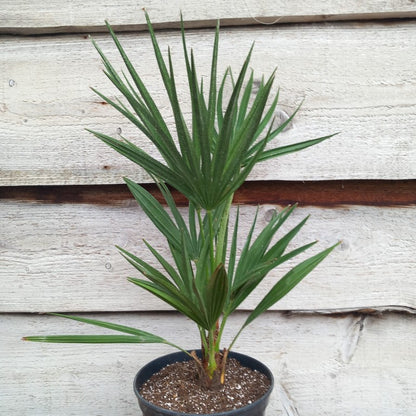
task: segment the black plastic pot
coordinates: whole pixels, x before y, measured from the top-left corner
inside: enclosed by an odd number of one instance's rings
[[[266,375],[270,381],[270,387],[266,393],[259,399],[255,402],[251,404],[238,409],[207,415],[185,413],[164,409],[153,404],[144,399],[140,393],[140,389],[143,383],[147,381],[152,375],[156,373],[167,365],[176,362],[188,361],[191,358],[183,352],[172,353],[158,358],[150,362],[141,369],[137,374],[134,380],[134,391],[138,399],[139,404],[144,416],[236,416],[264,416],[265,412],[274,383],[273,375],[267,367],[259,361],[249,356],[231,351],[228,358],[235,358],[244,366],[254,370],[257,370]],[[199,356],[201,351],[196,351]]]

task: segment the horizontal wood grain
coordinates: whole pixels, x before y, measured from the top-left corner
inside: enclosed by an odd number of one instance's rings
[[[115,244],[138,254],[150,262],[154,261],[141,240],[144,238],[167,255],[165,242],[134,201],[130,199],[114,205],[103,204],[69,203],[62,204],[10,201],[1,201],[0,239],[0,312],[95,311],[167,310],[171,308],[130,283],[125,278],[139,275],[118,253]],[[342,206],[337,208],[303,207],[296,209],[284,229],[289,230],[309,214],[309,220],[294,242],[295,246],[316,240],[320,242],[310,250],[310,255],[342,240],[341,245],[291,293],[273,307],[278,310],[293,310],[416,309],[414,282],[416,236],[415,207],[400,207]],[[289,265],[283,265],[270,273],[264,284],[242,305],[243,309],[253,309],[273,283],[288,270]],[[256,212],[256,206],[244,205],[240,209],[239,245],[241,249]],[[258,216],[258,226],[263,228],[275,209],[280,209],[279,205],[260,205]]]
[[[254,356],[269,366],[275,377],[275,385],[267,415],[304,416],[392,416],[410,416],[416,403],[414,346],[416,342],[416,317],[402,314],[384,314],[380,315],[352,314],[327,317],[318,315],[289,315],[273,312],[262,316],[242,333],[234,350]],[[39,344],[20,341],[22,336],[37,334],[62,334],[101,333],[105,330],[54,317],[31,315],[1,315],[0,320],[2,341],[0,389],[2,393],[1,410],[6,414],[24,416],[58,415],[67,416],[84,414],[95,415],[130,416],[141,414],[131,386],[135,373],[150,360],[173,351],[169,346],[155,345],[79,345]],[[141,328],[164,336],[186,348],[197,348],[197,333],[190,322],[175,314],[134,313],[87,315],[91,317]],[[247,315],[241,313],[231,318],[225,340],[225,346]]]
[[[416,204],[416,180],[398,181],[317,181],[305,182],[267,181],[246,182],[236,193],[233,202],[237,204],[274,204],[283,205],[296,203],[300,206],[322,206],[357,205],[386,206],[408,206]],[[78,203],[105,205],[115,205],[124,204],[133,198],[126,185],[76,185],[74,186],[44,186],[0,187],[0,200],[48,203]],[[145,184],[143,185],[160,203],[165,204],[164,198],[155,184]],[[171,189],[172,194],[178,206],[187,206],[187,201],[185,197],[175,190]]]
[[[291,127],[282,134],[279,143],[283,144],[318,137],[337,132],[342,132],[329,141],[307,150],[259,165],[252,173],[250,180],[412,179],[416,177],[416,143],[414,136],[416,117],[414,69],[416,65],[416,22],[406,21],[393,24],[359,23],[292,25],[222,30],[220,51],[220,73],[230,63],[235,70],[255,40],[255,48],[252,63],[258,81],[262,73],[269,73],[278,65],[277,86],[281,87],[277,118],[284,121],[304,99],[304,104]],[[0,140],[3,156],[0,160],[0,185],[45,185],[118,184],[124,175],[141,182],[148,182],[150,178],[135,166],[100,143],[83,129],[88,128],[114,135],[121,133],[154,154],[150,145],[128,124],[89,90],[91,85],[110,95],[115,94],[101,73],[101,66],[89,40],[80,35],[26,38],[8,37],[0,38],[0,64],[6,85],[0,91]],[[148,36],[143,34],[121,36],[122,41],[172,127],[170,112],[158,78]],[[209,67],[209,52],[212,42],[212,31],[190,31],[188,41],[195,49],[201,73]],[[182,60],[177,32],[163,32],[159,35],[162,50],[172,44],[173,60]],[[97,35],[96,40],[110,57],[114,59],[114,48],[107,35]],[[176,68],[179,91],[186,91],[183,67]],[[185,118],[189,121],[190,113],[185,107]],[[186,93],[181,99],[187,103]]]
[[[203,5],[197,1],[172,0],[167,3],[162,0],[148,0],[138,3],[131,0],[121,0],[117,1],[103,0],[99,2],[75,0],[64,2],[56,0],[46,2],[40,1],[19,0],[3,4],[0,10],[0,33],[25,34],[33,34],[104,31],[104,20],[109,20],[121,30],[145,30],[145,23],[142,8],[146,8],[158,28],[178,28],[180,12],[182,11],[189,27],[201,27],[214,26],[217,19],[221,19],[222,25],[237,25],[276,24],[292,22],[330,21],[352,19],[365,19],[408,18],[416,16],[416,7],[412,1],[402,0],[391,0],[387,1],[373,0],[364,2],[356,0],[326,2],[322,0],[312,2],[305,0],[295,1],[270,0],[235,2],[223,2],[219,0],[207,0]]]

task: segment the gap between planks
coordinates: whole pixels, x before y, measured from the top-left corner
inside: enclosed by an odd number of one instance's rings
[[[410,306],[396,305],[385,305],[362,308],[344,308],[322,309],[298,309],[276,310],[267,310],[264,314],[279,314],[283,316],[324,316],[330,318],[342,318],[346,316],[354,316],[358,318],[364,318],[368,316],[380,316],[389,314],[394,315],[401,315],[416,316],[416,308]],[[169,311],[165,310],[156,310],[150,309],[148,310],[136,310],[114,311],[91,310],[87,311],[84,310],[80,311],[74,310],[69,312],[67,311],[62,312],[67,315],[90,315],[92,314],[97,315],[120,314],[118,315],[139,314],[148,314],[164,316],[175,315],[182,315],[174,310]],[[42,312],[14,311],[10,312],[0,311],[0,316],[7,315],[11,316],[15,315],[20,316],[52,316],[51,313],[60,313],[60,311]],[[239,309],[233,314],[247,314],[252,310]]]
[[[387,207],[416,205],[416,180],[337,180],[331,181],[294,182],[290,181],[257,181],[247,182],[235,193],[234,204],[270,204],[285,205],[297,203],[301,206],[337,207],[343,205],[363,205]],[[0,187],[0,200],[15,200],[27,202],[52,203],[79,203],[103,205],[119,205],[133,199],[126,185],[84,185]],[[155,196],[163,204],[163,197],[155,184],[144,184],[143,186]],[[180,206],[188,205],[185,197],[178,192],[174,190],[172,192],[176,202]]]
[[[361,308],[349,308],[297,310],[296,309],[280,310],[268,310],[262,315],[280,315],[283,317],[319,317],[332,319],[343,318],[349,316],[354,317],[358,321],[370,316],[380,317],[388,315],[395,316],[416,316],[416,308],[392,305],[386,305],[384,306]],[[97,316],[112,315],[151,315],[158,316],[161,318],[166,318],[170,316],[175,317],[179,317],[184,316],[174,310],[148,310],[108,311],[75,311],[69,312],[65,310],[64,315],[74,315],[82,316],[93,315]],[[59,311],[53,312],[42,312],[15,311],[11,312],[0,312],[0,316],[38,316],[53,317],[52,313],[59,313]],[[239,309],[233,313],[233,316],[246,316],[251,310]]]

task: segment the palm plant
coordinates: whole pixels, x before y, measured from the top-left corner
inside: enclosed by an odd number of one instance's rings
[[[159,269],[119,246],[120,253],[147,279],[127,278],[131,282],[158,297],[194,322],[199,330],[202,356],[187,352],[198,364],[203,384],[209,388],[223,383],[228,353],[241,333],[249,324],[283,297],[326,257],[335,246],[328,248],[296,265],[277,282],[248,316],[228,347],[221,347],[221,341],[228,318],[263,280],[270,270],[291,259],[312,246],[314,242],[287,251],[289,244],[305,223],[306,218],[278,239],[276,235],[296,207],[288,207],[275,214],[264,228],[256,234],[256,214],[240,254],[237,249],[239,221],[238,211],[234,222],[230,224],[230,209],[234,195],[257,163],[310,147],[333,136],[328,136],[279,147],[271,147],[272,143],[292,120],[298,110],[285,122],[275,128],[273,120],[279,96],[270,97],[275,74],[263,80],[254,94],[254,72],[248,73],[252,47],[236,78],[228,68],[218,83],[217,66],[219,35],[218,24],[215,33],[209,83],[206,87],[198,78],[193,52],[188,50],[183,23],[181,28],[182,40],[192,112],[192,121],[189,127],[185,121],[177,93],[172,59],[170,51],[165,62],[149,18],[146,14],[151,40],[163,83],[169,99],[174,117],[176,136],[170,131],[157,106],[127,55],[118,38],[107,22],[107,27],[127,69],[128,75],[118,73],[95,42],[95,46],[102,59],[106,75],[126,100],[114,100],[95,90],[98,95],[138,128],[157,149],[163,161],[155,159],[138,146],[124,138],[118,139],[96,131],[91,131],[95,136],[145,170],[154,179],[164,198],[170,213],[143,187],[129,179],[125,178],[128,187],[143,210],[165,238],[173,260],[166,258],[148,242],[144,242],[159,264]],[[133,328],[91,319],[57,314],[63,317],[121,332],[124,335],[81,335],[26,337],[26,340],[49,342],[104,343],[165,343],[184,351],[182,348],[159,336]],[[170,191],[171,187],[182,193],[188,201],[188,213],[184,217],[180,212]],[[232,92],[226,101],[224,91],[227,82],[231,84]]]

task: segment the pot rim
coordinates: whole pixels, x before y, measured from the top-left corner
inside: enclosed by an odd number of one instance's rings
[[[274,386],[274,378],[272,373],[268,367],[260,361],[248,355],[232,351],[229,352],[228,358],[234,358],[241,362],[243,361],[242,365],[252,368],[244,362],[248,360],[255,369],[266,375],[270,382],[270,385],[267,391],[259,398],[254,402],[242,407],[224,412],[207,414],[184,413],[160,407],[146,400],[139,392],[141,385],[151,377],[149,376],[139,384],[138,380],[141,376],[143,372],[157,363],[161,360],[168,361],[159,368],[161,369],[171,363],[183,361],[189,361],[191,358],[181,351],[178,352],[175,352],[158,357],[149,362],[140,369],[135,376],[133,386],[135,394],[140,402],[142,402],[147,407],[157,412],[171,412],[171,416],[234,416],[236,411],[247,411],[257,406],[259,402],[265,401],[267,402]],[[201,351],[199,348],[195,350],[188,350],[188,352],[194,351],[199,355]],[[158,371],[157,369],[153,374]]]

